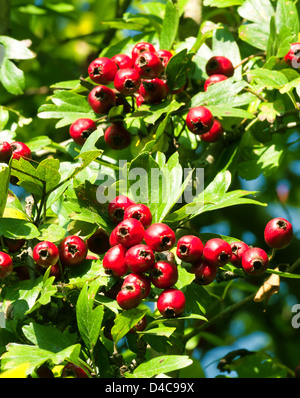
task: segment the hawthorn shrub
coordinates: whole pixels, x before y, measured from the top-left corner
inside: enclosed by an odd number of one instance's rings
[[[291,165],[297,160],[300,86],[298,55],[299,29],[299,4],[293,1],[247,0],[199,1],[191,19],[187,11],[192,2],[167,0],[158,3],[131,1],[89,1],[89,11],[78,9],[75,1],[70,4],[51,1],[25,6],[13,1],[11,9],[5,10],[7,23],[1,33],[0,183],[0,295],[1,299],[0,352],[1,377],[150,378],[158,377],[189,378],[209,377],[202,366],[205,355],[217,347],[227,348],[213,357],[220,377],[297,377],[299,350],[295,345],[297,322],[292,323],[291,302],[296,303],[299,296],[296,218],[289,211],[289,206],[298,206],[298,189],[289,196],[277,184],[287,176],[296,184]],[[241,324],[248,336],[254,331],[264,332],[272,342],[254,350],[250,341],[242,346],[234,344],[243,333],[238,329]],[[102,14],[101,29],[77,30],[79,38],[68,36],[78,17],[85,21],[92,12],[98,24]],[[265,179],[260,191],[244,188],[243,182],[255,182],[259,178]],[[228,234],[215,227],[221,221],[229,223]],[[76,52],[72,42],[78,43],[84,53]]]

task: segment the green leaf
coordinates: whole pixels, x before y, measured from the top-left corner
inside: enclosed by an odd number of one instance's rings
[[[13,37],[5,36],[0,36],[0,42],[5,48],[5,57],[8,59],[15,59],[20,60],[31,59],[35,57],[35,55],[32,51],[28,49],[24,42],[11,38]]]
[[[179,23],[179,11],[177,2],[174,3],[172,0],[167,0],[167,2],[163,21],[162,28],[160,34],[160,49],[170,50],[175,39],[177,34]]]
[[[0,234],[8,238],[15,239],[31,239],[36,238],[41,234],[37,228],[33,223],[23,219],[9,218],[0,218]]]
[[[261,25],[265,25],[269,26],[270,17],[274,14],[274,10],[270,1],[271,0],[247,0],[238,8],[238,12],[241,17],[247,19],[245,20],[251,21],[257,23]]]
[[[144,309],[134,308],[124,311],[123,311],[115,318],[114,325],[111,330],[111,332],[114,342],[116,343],[129,332],[130,329],[132,328],[143,318],[147,311],[147,309]]]
[[[278,0],[277,5],[275,17],[276,21],[276,27],[279,32],[282,28],[286,28],[286,27],[290,28],[295,37],[298,35],[299,31],[299,17],[297,8],[296,3],[290,0]]]
[[[25,80],[23,71],[16,66],[9,58],[5,58],[1,66],[0,80],[6,90],[10,93],[14,95],[19,95],[23,94],[23,91],[25,87]]]
[[[6,206],[8,191],[10,180],[10,166],[5,163],[0,163],[0,218],[3,216],[4,210]]]
[[[194,53],[187,53],[187,49],[183,49],[178,53],[172,56],[169,61],[167,65],[165,73],[166,73],[167,80],[168,86],[171,92],[175,88],[180,88],[186,83],[187,77],[192,71],[194,67],[192,60]]]
[[[256,81],[259,84],[265,87],[274,88],[278,89],[288,83],[288,80],[286,76],[281,72],[273,70],[269,70],[261,68],[257,68],[250,71],[249,70],[249,75],[253,77]]]

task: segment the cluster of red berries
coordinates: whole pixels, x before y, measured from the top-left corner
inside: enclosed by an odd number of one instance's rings
[[[16,159],[24,158],[31,159],[32,155],[31,151],[28,146],[24,143],[19,141],[17,141],[10,143],[6,141],[2,141],[4,142],[0,142],[0,163],[8,163],[11,158]]]
[[[87,100],[90,106],[96,114],[107,115],[113,106],[121,104],[125,105],[122,97],[130,96],[134,98],[137,107],[144,103],[154,104],[162,101],[169,94],[169,89],[164,75],[165,69],[169,60],[173,55],[170,51],[161,49],[157,51],[151,43],[145,42],[139,42],[132,48],[131,55],[123,54],[117,54],[110,58],[106,57],[99,57],[92,61],[88,68],[88,74],[90,79],[97,85],[90,90]],[[121,122],[114,122],[105,130],[104,137],[105,142],[111,149],[124,149],[131,143],[131,137],[130,133]],[[96,130],[97,126],[93,120],[86,118],[82,118],[75,121],[70,127],[70,135],[78,145],[83,145],[90,133]]]

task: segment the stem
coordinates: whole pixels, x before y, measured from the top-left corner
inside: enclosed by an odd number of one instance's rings
[[[248,61],[253,58],[258,57],[262,57],[266,55],[266,52],[259,52],[261,53],[253,54],[243,59],[239,64],[234,67],[234,69],[236,69],[241,66]]]

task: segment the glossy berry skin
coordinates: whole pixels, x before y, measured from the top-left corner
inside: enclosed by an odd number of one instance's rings
[[[186,119],[186,124],[188,129],[193,133],[197,135],[200,135],[207,132],[213,127],[214,119],[214,118],[210,110],[203,106],[199,106],[197,107],[191,108],[188,113]]]
[[[180,316],[184,312],[186,304],[186,300],[183,292],[175,288],[168,288],[163,291],[158,298],[157,303],[157,308],[163,317],[168,318],[172,318]]]
[[[114,80],[114,87],[121,93],[125,95],[131,95],[137,92],[141,83],[141,78],[139,74],[135,69],[128,68],[126,69],[120,69],[116,74]]]
[[[121,308],[126,310],[129,309],[134,308],[138,306],[142,300],[142,291],[141,286],[137,283],[131,282],[127,282],[122,285],[121,289],[117,295],[116,300],[118,304]]]
[[[159,58],[164,68],[166,68],[167,65],[170,59],[173,55],[170,51],[161,49],[157,51],[156,54]]]
[[[125,195],[119,195],[110,202],[108,206],[108,215],[111,220],[115,223],[118,223],[122,221],[124,217],[124,213],[127,208],[132,205],[136,203]]]
[[[230,260],[232,264],[238,267],[241,267],[242,265],[242,257],[244,253],[248,250],[249,250],[249,247],[245,242],[239,241],[235,242],[233,242],[230,244],[232,249],[232,255],[231,260]]]
[[[11,146],[8,142],[4,141],[0,143],[0,164],[1,162],[5,163],[9,161],[12,155],[12,150]]]
[[[145,100],[141,94],[138,94],[136,97],[136,104],[137,108],[138,108],[145,103],[147,102]]]
[[[164,251],[169,250],[174,246],[176,238],[173,230],[167,225],[163,223],[153,223],[150,227],[146,229],[144,238],[146,243],[153,251],[160,252]]]
[[[58,247],[53,243],[48,241],[44,241],[40,242],[34,247],[33,252],[33,258],[35,262],[39,265],[43,267],[48,267],[54,265],[58,262],[60,254],[59,253]]]
[[[151,225],[152,221],[152,215],[150,210],[149,207],[143,204],[135,204],[130,206],[125,210],[124,215],[124,219],[129,218],[134,218],[140,221],[144,227],[144,228],[148,228]]]
[[[232,77],[234,74],[234,68],[231,62],[227,57],[221,56],[212,56],[208,61],[206,65],[206,72],[208,76],[211,76],[217,74],[223,75],[227,77]]]
[[[6,253],[4,252],[0,252],[0,279],[2,279],[11,274],[13,270],[13,261],[11,257]]]
[[[204,86],[204,90],[207,91],[208,87],[219,82],[223,81],[228,79],[228,77],[224,75],[219,74],[215,74],[213,75],[212,75],[205,81]]]
[[[216,119],[214,119],[214,122],[212,128],[206,133],[200,135],[200,139],[205,142],[216,142],[220,140],[223,136],[224,130],[222,124]]]
[[[293,66],[292,63],[293,60],[295,60],[295,64],[299,66],[300,47],[300,43],[296,42],[298,43],[293,43],[291,44],[289,52],[284,56],[284,59],[289,66]]]
[[[285,219],[280,217],[278,217],[269,221],[266,226],[264,232],[264,239],[268,246],[274,249],[283,249],[289,245],[293,237],[293,228],[291,223]]]
[[[151,282],[147,275],[140,273],[136,273],[132,272],[125,277],[124,280],[123,284],[131,283],[138,284],[141,288],[142,295],[142,299],[146,298],[149,294],[151,289]]]
[[[71,137],[77,145],[83,146],[84,143],[91,133],[97,129],[97,125],[96,124],[93,120],[86,118],[81,118],[72,123],[69,130],[69,133]]]
[[[146,42],[138,42],[133,48],[131,54],[133,61],[141,54],[145,52],[154,52],[156,51],[154,46],[150,43]]]
[[[101,228],[99,228],[99,229],[95,231],[95,233],[88,238],[86,243],[89,250],[94,253],[99,254],[104,254],[110,248],[109,237],[105,230]]]
[[[96,114],[107,114],[111,108],[115,105],[116,101],[116,97],[114,91],[108,87],[104,86],[100,85],[102,86],[97,86],[92,89],[89,93],[87,99],[90,106]]]
[[[194,282],[197,284],[202,285],[207,285],[211,283],[212,283],[216,276],[218,271],[218,267],[214,264],[211,264],[207,262],[204,258],[201,258],[201,259],[194,263],[191,269],[191,272],[195,274],[195,278]]]
[[[164,289],[172,287],[178,280],[178,271],[177,266],[175,263],[164,261],[159,261],[154,264],[154,265],[150,271],[149,276],[152,283],[155,287],[162,289]]]
[[[133,60],[130,56],[120,53],[122,54],[117,54],[110,58],[117,65],[118,69],[122,69],[133,68]]]
[[[128,270],[125,261],[126,248],[123,246],[119,244],[117,244],[109,249],[105,254],[103,260],[103,268],[105,269],[105,273],[108,275],[115,277],[122,277],[127,271]]]
[[[232,254],[232,250],[230,244],[224,240],[219,238],[212,238],[205,243],[203,250],[203,255],[207,262],[208,262],[217,266],[222,266],[229,262],[231,259]]]
[[[70,362],[68,362],[64,367],[62,371],[62,377],[65,378],[69,377],[78,378],[87,378],[89,377],[85,371],[81,367]]]
[[[91,62],[88,68],[88,74],[92,81],[98,84],[107,84],[112,81],[113,81],[116,73],[117,73],[118,69],[116,63],[112,60],[106,57],[99,57]]]
[[[155,262],[155,258],[154,254],[152,250],[149,246],[142,244],[138,244],[128,249],[125,256],[125,262],[130,272],[141,273],[149,271],[153,266]]]
[[[131,133],[122,126],[117,124],[112,124],[112,125],[108,127],[105,131],[104,136],[104,140],[108,146],[112,149],[117,150],[125,149],[126,148],[130,145],[131,141]]]
[[[182,237],[178,240],[177,245],[176,253],[178,257],[179,258],[184,261],[192,263],[200,259],[203,253],[203,244],[201,240],[197,236],[191,235],[187,235]]]
[[[144,52],[137,57],[134,62],[134,66],[135,70],[139,73],[140,77],[144,79],[151,79],[159,76],[164,70],[162,63],[159,58],[154,52],[151,52],[147,51],[149,52]]]
[[[254,276],[256,276],[260,275],[264,273],[268,267],[269,262],[267,253],[262,249],[257,247],[253,247],[248,250],[243,254],[242,259],[242,267],[245,272]]]
[[[60,243],[58,247],[60,253],[60,257],[61,263],[65,266],[75,266],[81,264],[85,259],[88,251],[86,243],[79,236],[75,235],[71,235],[64,238]]]
[[[11,143],[12,154],[12,158],[15,159],[19,160],[21,158],[30,159],[32,158],[32,154],[30,149],[29,148],[25,143],[17,141]]]
[[[131,328],[129,332],[132,333],[136,333],[137,331],[141,331],[145,330],[145,329],[147,325],[147,318],[145,315],[132,329]]]
[[[116,239],[116,228],[114,228],[111,233],[109,237],[109,243],[111,247],[112,247],[118,244],[117,240]]]
[[[127,218],[122,221],[117,225],[116,230],[116,239],[118,243],[128,248],[138,244],[143,240],[145,232],[144,228],[140,221],[134,218]]]
[[[155,78],[151,79],[142,79],[142,81],[138,91],[140,96],[141,96],[139,100],[143,103],[144,102],[153,104],[161,102],[162,100],[166,98],[169,92],[169,89],[167,83],[163,80],[158,78]]]

